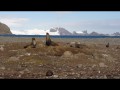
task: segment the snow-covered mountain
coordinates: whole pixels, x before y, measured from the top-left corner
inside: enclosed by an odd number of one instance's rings
[[[52,33],[50,34],[57,32],[56,35],[58,32],[58,35],[71,35],[73,34],[64,28],[60,27],[55,27],[57,28],[51,28],[49,33]]]
[[[21,35],[46,35],[46,33],[49,33],[51,35],[74,35],[87,36],[110,36],[110,34],[102,34],[92,31],[94,32],[88,33],[87,34],[87,30],[81,31],[73,31],[73,33],[69,32],[69,30],[64,29],[66,28],[58,27],[54,27],[56,28],[51,28],[47,30],[38,29],[24,30],[11,30],[12,34]],[[111,36],[120,36],[120,33],[118,32],[111,34]]]
[[[52,32],[49,30],[36,29],[33,29],[29,30],[11,30],[12,33],[18,35],[46,35],[47,31],[50,35],[60,35],[58,31]]]
[[[87,30],[83,31],[73,31],[73,35],[88,35]]]
[[[72,35],[72,33],[65,29],[60,27],[54,27],[56,28],[51,28],[48,30],[35,29],[29,30],[11,30],[13,34],[14,34],[21,35],[19,34],[26,35],[46,35],[46,33],[49,33],[51,35]]]
[[[113,36],[120,36],[120,33],[118,32],[116,32],[111,35]]]

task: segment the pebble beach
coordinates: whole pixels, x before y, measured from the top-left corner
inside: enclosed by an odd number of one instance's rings
[[[36,38],[37,44],[38,44],[36,48],[29,48],[25,49],[24,46],[31,43],[31,38],[17,37],[0,37],[0,78],[3,79],[9,78],[10,79],[61,79],[113,79],[120,79],[120,54],[119,56],[120,50],[120,38],[51,38],[53,42],[59,43],[59,46],[46,46],[44,45],[45,41],[45,38]],[[80,48],[70,47],[70,42],[80,42]],[[106,48],[106,44],[109,42],[110,46]],[[46,73],[50,73],[47,76]]]

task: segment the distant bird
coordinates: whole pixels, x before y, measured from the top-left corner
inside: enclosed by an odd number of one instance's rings
[[[107,43],[106,47],[108,48],[109,47],[109,43]]]

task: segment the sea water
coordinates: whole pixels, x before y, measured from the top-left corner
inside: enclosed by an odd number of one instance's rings
[[[78,35],[80,36],[67,35],[49,35],[53,38],[120,38],[120,36],[82,36]],[[0,35],[0,36],[11,37],[27,37],[30,38],[28,37],[33,38],[31,37],[39,38],[46,37],[46,35]]]

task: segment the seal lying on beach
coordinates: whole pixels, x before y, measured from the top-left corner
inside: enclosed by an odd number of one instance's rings
[[[52,41],[51,41],[49,33],[46,33],[46,45],[49,46],[58,46],[58,44]]]
[[[30,45],[29,45],[24,46],[24,48],[29,48],[27,47],[36,48],[36,43],[37,45],[35,38],[32,38],[32,41]]]

